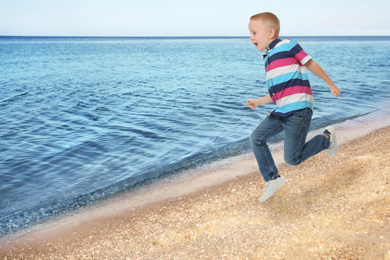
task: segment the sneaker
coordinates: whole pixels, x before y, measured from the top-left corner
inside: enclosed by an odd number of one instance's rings
[[[327,134],[329,136],[330,144],[329,148],[326,151],[326,152],[329,157],[333,157],[337,154],[338,148],[338,147],[335,130],[334,129],[332,126],[328,126],[324,131],[323,133]]]
[[[263,195],[259,198],[259,202],[262,203],[269,199],[277,190],[283,186],[283,184],[287,182],[287,180],[283,177],[282,176],[278,178],[267,182],[266,181]]]

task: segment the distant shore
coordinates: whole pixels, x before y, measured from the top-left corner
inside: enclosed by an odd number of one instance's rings
[[[341,145],[338,155],[332,159],[322,153],[295,167],[283,164],[282,152],[278,144],[274,146],[274,153],[281,172],[289,181],[274,197],[264,204],[257,202],[264,184],[252,155],[244,155],[203,167],[192,173],[121,196],[103,202],[49,222],[0,239],[0,259],[117,259],[122,257],[132,259],[230,259],[238,257],[252,259],[293,259],[298,257],[348,259],[390,259],[390,123],[376,114],[335,125]],[[318,134],[316,130],[309,135]]]

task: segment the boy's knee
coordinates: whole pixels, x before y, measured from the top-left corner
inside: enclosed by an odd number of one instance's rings
[[[266,144],[266,142],[265,142],[260,139],[253,133],[251,133],[249,137],[250,144],[253,146],[256,145],[261,145],[259,146]]]
[[[286,163],[293,166],[299,165],[301,162],[300,158],[296,157],[297,158],[292,158],[286,157],[284,158]]]

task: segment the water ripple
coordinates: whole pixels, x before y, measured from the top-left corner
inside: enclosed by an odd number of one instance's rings
[[[162,41],[158,39],[89,39],[83,39],[21,38],[9,42],[0,36],[0,68],[2,75],[0,82],[1,107],[0,126],[0,235],[10,232],[130,188],[145,181],[174,173],[209,161],[239,153],[249,148],[248,136],[251,131],[272,108],[272,103],[253,111],[245,105],[245,99],[266,95],[264,69],[261,57],[247,39],[173,39]],[[338,99],[334,99],[322,81],[310,75],[316,105],[312,127],[318,127],[375,110],[390,97],[389,62],[382,58],[390,55],[390,39],[374,41],[350,40],[347,45],[340,39],[325,41],[311,37],[302,39],[301,46],[316,60],[323,60],[323,66],[343,92]],[[381,63],[367,62],[366,57],[357,55],[367,49],[372,50],[371,57]]]

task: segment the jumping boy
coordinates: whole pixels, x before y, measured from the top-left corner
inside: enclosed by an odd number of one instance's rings
[[[278,18],[274,14],[266,12],[252,16],[249,23],[250,39],[259,52],[265,50],[264,57],[266,72],[266,82],[269,95],[255,99],[247,99],[246,104],[252,109],[264,104],[273,102],[277,105],[250,135],[250,142],[262,175],[265,181],[264,194],[259,198],[260,204],[270,198],[287,180],[279,175],[267,143],[269,138],[285,130],[284,155],[285,161],[291,165],[297,165],[325,149],[331,158],[337,154],[337,142],[334,127],[328,126],[321,135],[317,135],[306,143],[306,139],[312,117],[314,104],[313,96],[305,68],[326,82],[332,94],[337,98],[341,91],[333,82],[321,67],[304,51],[296,41],[288,39],[279,40],[280,23]]]

